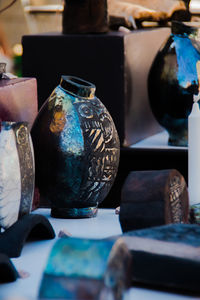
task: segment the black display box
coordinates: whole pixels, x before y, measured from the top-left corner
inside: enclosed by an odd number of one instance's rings
[[[97,89],[96,94],[105,105],[113,117],[121,142],[120,164],[116,180],[107,198],[102,202],[101,207],[115,207],[120,204],[121,196],[121,189],[126,178],[131,171],[148,170],[177,169],[184,177],[187,182],[188,164],[188,154],[186,149],[181,151],[174,149],[156,149],[134,148],[128,147],[135,143],[162,130],[156,121],[151,111],[148,99],[147,86],[147,79],[150,67],[157,52],[161,46],[166,40],[170,33],[170,28],[158,28],[150,29],[136,30],[130,33],[115,32],[111,32],[103,34],[74,34],[64,35],[60,33],[51,33],[23,36],[22,40],[23,48],[23,77],[36,77],[38,84],[39,108],[43,104],[53,90],[59,83],[61,75],[73,75],[89,81],[95,84]]]
[[[71,75],[76,76],[96,84],[96,95],[105,105],[113,117],[120,139],[121,145],[130,145],[144,138],[159,132],[161,128],[155,120],[153,116],[149,105],[147,91],[147,78],[149,69],[156,54],[163,41],[167,38],[170,33],[170,28],[155,28],[157,29],[136,30],[129,33],[119,32],[115,31],[103,34],[71,34],[51,33],[23,36],[22,40],[23,48],[23,77],[36,77],[38,85],[39,107],[40,107],[59,83],[61,75]]]

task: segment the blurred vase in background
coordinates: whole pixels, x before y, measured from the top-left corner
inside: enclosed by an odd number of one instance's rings
[[[161,48],[155,58],[150,70],[148,80],[148,88],[150,104],[153,113],[158,122],[169,132],[169,145],[180,146],[187,146],[188,142],[188,117],[191,111],[193,100],[193,95],[198,94],[199,89],[200,75],[197,66],[200,59],[200,28],[174,21],[171,28],[172,32],[170,36]]]

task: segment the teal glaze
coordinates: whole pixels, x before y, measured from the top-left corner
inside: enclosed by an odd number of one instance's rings
[[[95,85],[78,78],[70,76],[62,76],[60,84],[52,93],[41,109],[33,125],[31,133],[35,152],[36,172],[36,185],[39,189],[42,201],[49,203],[52,209],[51,213],[53,217],[68,218],[77,218],[92,217],[96,216],[98,204],[101,203],[108,193],[113,183],[117,173],[119,158],[119,138],[113,120],[105,107],[95,95]]]
[[[180,86],[184,89],[185,89],[185,93],[187,93],[188,83],[194,84],[194,85],[198,86],[198,77],[196,64],[200,59],[200,54],[197,50],[193,45],[188,35],[172,35],[173,37],[173,45],[174,45],[177,58],[177,63],[178,67],[177,78]]]
[[[109,255],[113,245],[113,241],[108,241],[94,240],[74,238],[63,238],[57,241],[52,250],[49,257],[47,267],[46,265],[45,273],[49,275],[60,276],[81,277],[97,279],[102,279],[104,275],[106,268]]]
[[[78,291],[81,286],[79,282],[82,281],[82,285],[91,284],[90,290],[94,285],[95,289],[95,294],[98,295],[103,285],[105,275],[108,264],[109,256],[114,243],[113,241],[94,240],[74,238],[62,238],[55,243],[51,251],[43,276],[39,293],[40,298],[52,298],[75,299],[79,299],[77,295]],[[86,297],[82,290],[83,300]]]
[[[123,239],[113,240],[115,239],[106,239],[102,240],[65,237],[57,241],[54,245],[50,253],[43,275],[39,292],[39,299],[74,299],[78,300],[99,299],[109,299],[122,300],[126,289],[129,288],[131,279],[131,273],[132,257]]]
[[[187,146],[188,142],[188,117],[191,111],[193,102],[193,96],[198,94],[199,88],[199,80],[197,70],[197,62],[200,62],[200,45],[198,33],[199,29],[177,22],[172,22],[172,32],[169,38],[160,49],[154,60],[149,73],[148,82],[148,89],[150,105],[153,113],[158,122],[169,132],[169,145],[180,146]]]

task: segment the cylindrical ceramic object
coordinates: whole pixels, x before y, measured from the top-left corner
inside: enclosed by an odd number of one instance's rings
[[[62,25],[64,34],[73,33],[93,33],[104,32],[108,31],[107,3],[107,0],[66,0],[64,5],[63,18]]]
[[[117,172],[119,160],[119,138],[113,120],[103,104],[95,96],[95,86],[88,82],[78,78],[70,76],[62,76],[60,84],[53,92],[40,111],[32,129],[32,135],[35,153],[36,165],[36,185],[39,189],[41,198],[41,202],[51,202],[52,216],[65,218],[90,217],[96,214],[98,205],[107,195],[114,181]]]
[[[187,146],[188,142],[188,117],[191,111],[193,102],[193,95],[198,94],[200,73],[198,75],[197,63],[200,59],[200,51],[199,28],[190,26],[177,22],[172,22],[172,32],[169,38],[161,48],[155,58],[149,73],[148,84],[149,96],[151,108],[154,115],[157,120],[169,133],[169,144],[177,146]]]
[[[176,170],[160,170],[156,171],[140,171],[130,172],[122,188],[122,193],[119,219],[123,232],[138,229],[173,223],[188,223],[189,209],[189,203],[187,187],[186,183],[182,175]]]
[[[0,158],[1,156],[0,165],[0,225],[4,228],[8,228],[22,216],[29,213],[31,209],[34,189],[34,158],[31,138],[27,126],[29,125],[24,122],[0,122]]]

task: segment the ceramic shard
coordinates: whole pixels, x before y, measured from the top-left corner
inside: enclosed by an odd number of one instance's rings
[[[130,284],[130,276],[131,256],[122,240],[120,239],[115,242],[107,240],[93,240],[74,238],[61,238],[54,246],[50,254],[43,276],[40,289],[39,296],[41,299],[52,298],[57,299],[61,298],[66,299],[110,299],[114,299],[118,300],[122,298],[126,290]]]

